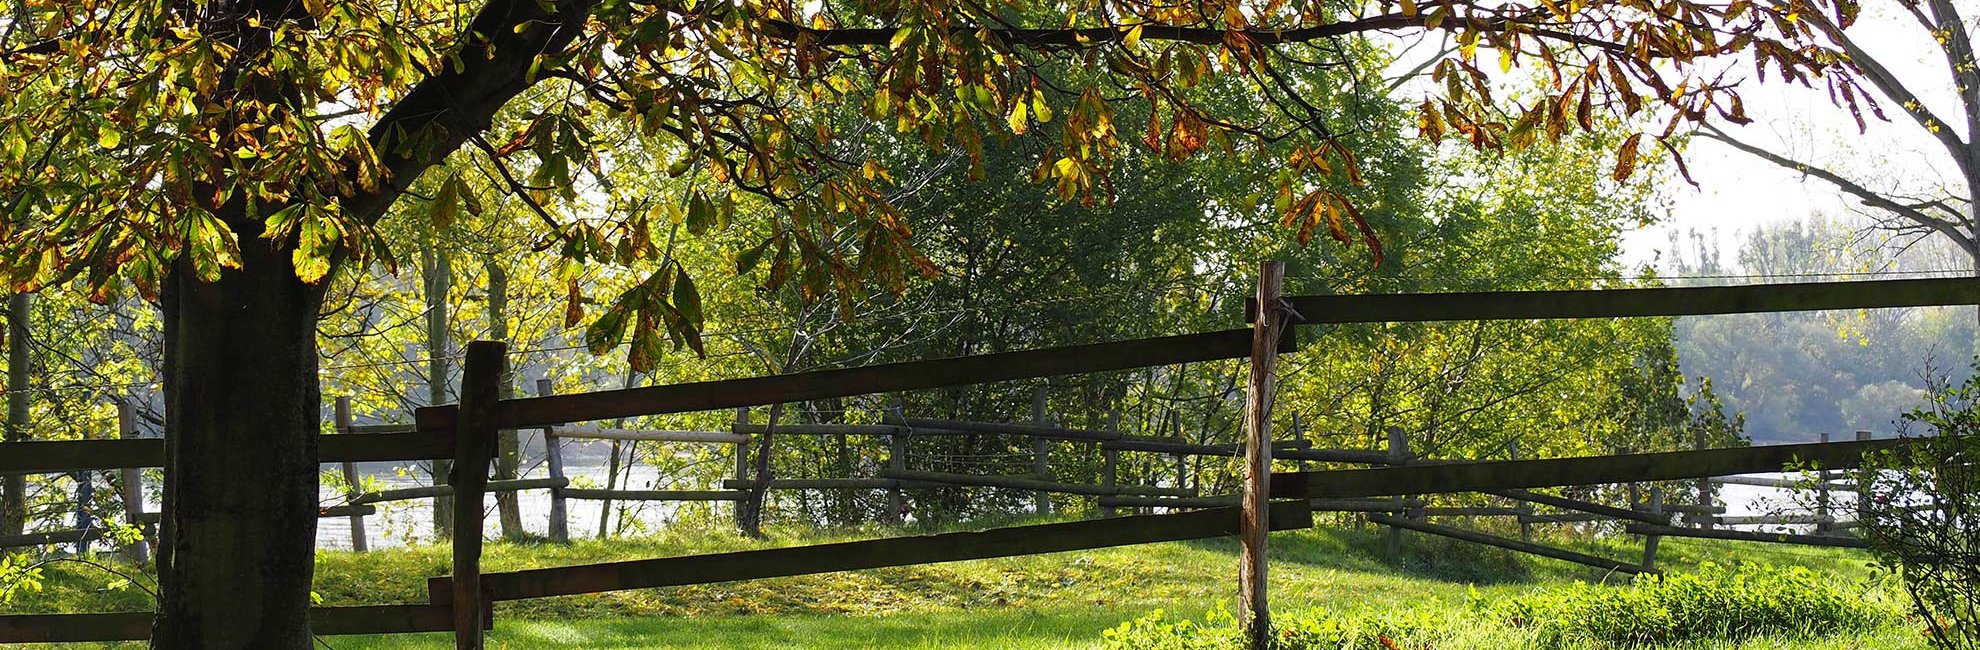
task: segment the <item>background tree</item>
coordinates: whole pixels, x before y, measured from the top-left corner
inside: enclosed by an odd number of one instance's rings
[[[1870,119],[1889,119],[1883,107],[1892,107],[1938,149],[1916,152],[1932,156],[1929,168],[1948,163],[1951,174],[1920,173],[1915,161],[1896,167],[1909,173],[1879,173],[1880,166],[1819,161],[1753,143],[1718,127],[1705,125],[1701,135],[1825,184],[1866,206],[1877,226],[1910,238],[1941,236],[1965,253],[1965,265],[1980,277],[1980,140],[1980,62],[1976,62],[1973,46],[1974,23],[1964,16],[1959,3],[1949,0],[1901,0],[1879,7],[1913,29],[1914,37],[1902,39],[1907,46],[1925,45],[1944,67],[1926,79],[1911,76],[1905,66],[1911,53],[1894,46],[1895,40],[1874,44],[1848,30],[1851,25],[1814,11],[1805,15],[1802,29],[1831,43],[1869,87],[1828,84],[1828,93],[1847,95],[1873,89],[1876,97],[1864,97],[1870,118],[1852,102],[1847,104],[1858,129],[1868,132]],[[1871,159],[1887,154],[1870,151]]]
[[[994,6],[933,2],[792,4],[751,0],[674,5],[602,0],[353,3],[282,0],[92,0],[16,4],[0,29],[0,182],[11,214],[2,258],[17,292],[80,276],[104,300],[126,286],[159,301],[165,320],[166,475],[158,646],[305,648],[316,500],[316,436],[320,406],[315,327],[331,274],[393,259],[377,228],[428,170],[457,155],[533,170],[505,178],[573,262],[645,269],[648,278],[600,317],[609,341],[630,333],[632,366],[646,371],[672,341],[702,351],[700,301],[680,264],[662,267],[645,214],[577,212],[590,201],[575,190],[628,147],[671,152],[670,170],[703,182],[688,192],[686,219],[724,221],[741,201],[770,202],[775,225],[756,249],[812,299],[876,289],[901,291],[910,272],[932,273],[884,190],[890,171],[845,157],[811,107],[851,102],[930,145],[970,151],[1058,118],[1067,124],[1038,175],[1067,199],[1102,200],[1124,142],[1115,126],[1115,104],[1148,106],[1145,146],[1170,157],[1254,155],[1281,141],[1302,141],[1283,162],[1292,171],[1273,188],[1303,240],[1323,226],[1336,238],[1376,240],[1356,204],[1318,180],[1359,176],[1355,153],[1321,123],[1285,68],[1338,63],[1338,45],[1358,34],[1448,32],[1462,48],[1432,67],[1446,85],[1423,102],[1420,121],[1433,138],[1449,133],[1482,148],[1516,147],[1590,124],[1595,110],[1648,111],[1671,124],[1739,115],[1736,87],[1700,60],[1740,54],[1789,78],[1842,72],[1793,20],[1818,9],[1847,26],[1857,10],[1852,0],[1784,5],[1613,1],[1573,3],[1327,2]],[[1188,94],[1207,78],[1249,82],[1295,129],[1251,126]],[[1544,98],[1518,104],[1493,95],[1478,49],[1507,66],[1532,64],[1559,78]],[[569,98],[516,131],[490,131],[500,113],[532,88]],[[1060,84],[1043,62],[1085,60],[1111,73],[1083,84]],[[596,138],[591,123],[624,122],[644,137],[620,142]],[[1629,174],[1643,145],[1639,135],[1620,146],[1617,175]],[[857,233],[853,248],[825,248],[842,230]]]

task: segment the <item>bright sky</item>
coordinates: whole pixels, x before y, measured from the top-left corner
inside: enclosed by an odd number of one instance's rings
[[[1776,77],[1766,84],[1754,84],[1743,94],[1753,124],[1725,128],[1735,138],[1844,175],[1874,189],[1939,185],[1959,187],[1956,171],[1944,149],[1896,106],[1884,106],[1890,122],[1870,120],[1869,132],[1861,134],[1846,110],[1831,103],[1823,86],[1810,89],[1780,83]],[[1674,229],[1711,233],[1730,263],[1738,239],[1757,225],[1771,221],[1794,220],[1820,213],[1841,217],[1858,205],[1819,179],[1809,178],[1702,137],[1693,143],[1685,158],[1701,187],[1674,181],[1673,213],[1669,222],[1628,234],[1624,241],[1624,261],[1632,266],[1649,262],[1670,247],[1669,233]],[[1940,116],[1962,124],[1945,62],[1922,27],[1892,1],[1865,1],[1863,20],[1849,31],[1853,38],[1907,84]],[[1969,19],[1980,13],[1980,1],[1959,0]]]

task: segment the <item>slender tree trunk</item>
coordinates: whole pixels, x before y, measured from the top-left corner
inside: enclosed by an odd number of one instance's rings
[[[199,282],[183,258],[168,279],[161,301],[164,318],[166,431],[162,543],[157,554],[161,601],[152,647],[178,649],[257,648],[302,650],[311,647],[308,619],[318,501],[318,431],[320,407],[315,323],[323,292],[297,279],[287,246],[271,246],[255,232],[242,232],[240,270],[225,270],[217,282]]]
[[[754,484],[742,505],[741,527],[744,534],[754,538],[762,538],[762,520],[769,484],[772,479],[771,456],[774,433],[782,412],[782,404],[774,404],[770,407],[766,426],[758,441],[758,447],[754,454]]]
[[[9,443],[29,440],[29,400],[31,396],[27,391],[31,384],[29,347],[31,334],[27,324],[33,298],[27,294],[12,294],[8,301],[8,330],[7,335],[8,359],[6,384],[7,390],[7,418],[4,440]],[[20,535],[25,528],[26,516],[24,501],[26,490],[25,475],[8,475],[0,483],[0,535]]]
[[[451,253],[443,246],[435,243],[431,235],[422,238],[422,254],[426,263],[424,298],[426,303],[428,404],[435,405],[450,403],[448,382],[450,371],[450,325],[448,296],[452,283]],[[432,516],[435,539],[451,539],[453,532],[452,498],[443,496],[434,499]],[[434,485],[448,484],[452,466],[451,460],[437,459],[433,461],[432,480]]]
[[[487,314],[490,340],[507,342],[509,338],[506,317],[508,302],[508,280],[506,272],[492,256],[485,260],[487,279]],[[494,472],[496,480],[510,480],[518,477],[520,464],[518,431],[511,429],[498,431],[498,445]],[[496,493],[500,526],[504,539],[514,541],[525,537],[517,493],[509,491]],[[500,399],[510,399],[514,397],[512,370],[505,364],[499,387]]]

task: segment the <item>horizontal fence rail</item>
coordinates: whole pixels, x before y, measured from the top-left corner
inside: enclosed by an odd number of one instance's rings
[[[1175,514],[1131,516],[1109,519],[1000,528],[977,532],[962,532],[794,547],[481,574],[483,589],[494,600],[513,600],[643,588],[688,585],[1102,548],[1235,535],[1240,524],[1236,507]],[[1270,522],[1274,530],[1309,528],[1313,519],[1302,501],[1283,501],[1272,504]],[[448,577],[429,579],[429,593],[446,593],[452,584]]]
[[[0,472],[54,472],[159,467],[164,463],[164,440],[160,438],[16,442],[0,443]],[[319,438],[319,462],[350,462],[406,461],[453,458],[454,442],[450,431],[443,434],[422,432],[362,435],[326,435]]]
[[[135,641],[150,639],[155,614],[148,612],[111,612],[107,613],[43,614],[17,614],[0,616],[0,643],[63,643]],[[385,634],[452,631],[451,607],[424,604],[338,607],[319,607],[310,609],[311,633],[319,635]]]
[[[1866,453],[1899,447],[1909,442],[1904,439],[1799,444],[1556,459],[1449,463],[1352,470],[1279,473],[1271,481],[1275,498],[1344,498],[1481,491],[1670,480],[1773,471],[1798,463],[1832,469],[1857,467]]]
[[[500,428],[522,428],[623,417],[703,411],[890,392],[941,388],[1029,378],[1090,373],[1244,357],[1249,356],[1251,330],[1239,329],[1124,341],[857,367],[790,374],[506,400],[494,405],[494,425]],[[415,418],[421,431],[451,431],[458,416],[458,405],[420,407]],[[1282,347],[1291,347],[1291,336]]]
[[[1980,280],[1969,278],[1917,279],[1705,287],[1360,295],[1292,296],[1285,298],[1301,316],[1300,324],[1603,318],[1714,315],[1720,314],[1969,305],[1980,304]],[[1247,306],[1247,316],[1255,311],[1255,306]]]

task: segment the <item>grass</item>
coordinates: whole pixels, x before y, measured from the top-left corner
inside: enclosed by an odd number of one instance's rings
[[[958,648],[1102,648],[1104,631],[1162,608],[1170,618],[1200,618],[1233,602],[1237,545],[1231,540],[1203,540],[1046,555],[500,603],[489,645],[496,648]],[[1498,602],[1582,583],[1621,583],[1626,578],[1575,565],[1411,533],[1403,557],[1392,561],[1383,551],[1385,533],[1372,529],[1319,528],[1274,534],[1271,584],[1274,609],[1292,616],[1307,610],[1348,617],[1408,615],[1441,621],[1434,645],[1438,649],[1531,647],[1531,631],[1478,618],[1473,601]],[[581,542],[570,546],[489,543],[484,554],[484,570],[496,571],[855,539],[881,534],[875,531],[791,534],[764,541],[678,530],[648,539]],[[315,588],[326,606],[423,602],[426,578],[447,572],[448,548],[429,546],[369,553],[321,552]],[[1807,567],[1862,595],[1866,607],[1891,607],[1865,556],[1851,551],[1667,538],[1658,561],[1667,571],[1686,572],[1708,562],[1758,561]],[[43,591],[23,594],[7,607],[16,612],[111,611],[149,608],[148,596],[138,589],[105,589],[114,578],[81,564],[63,563],[47,567]],[[1792,636],[1651,646],[1660,650],[1795,648],[1923,649],[1917,633],[1895,616],[1888,623],[1865,631],[1812,639]],[[450,647],[447,634],[326,638],[338,650]],[[1619,558],[1640,557],[1640,546],[1628,538],[1552,539],[1577,550]]]

